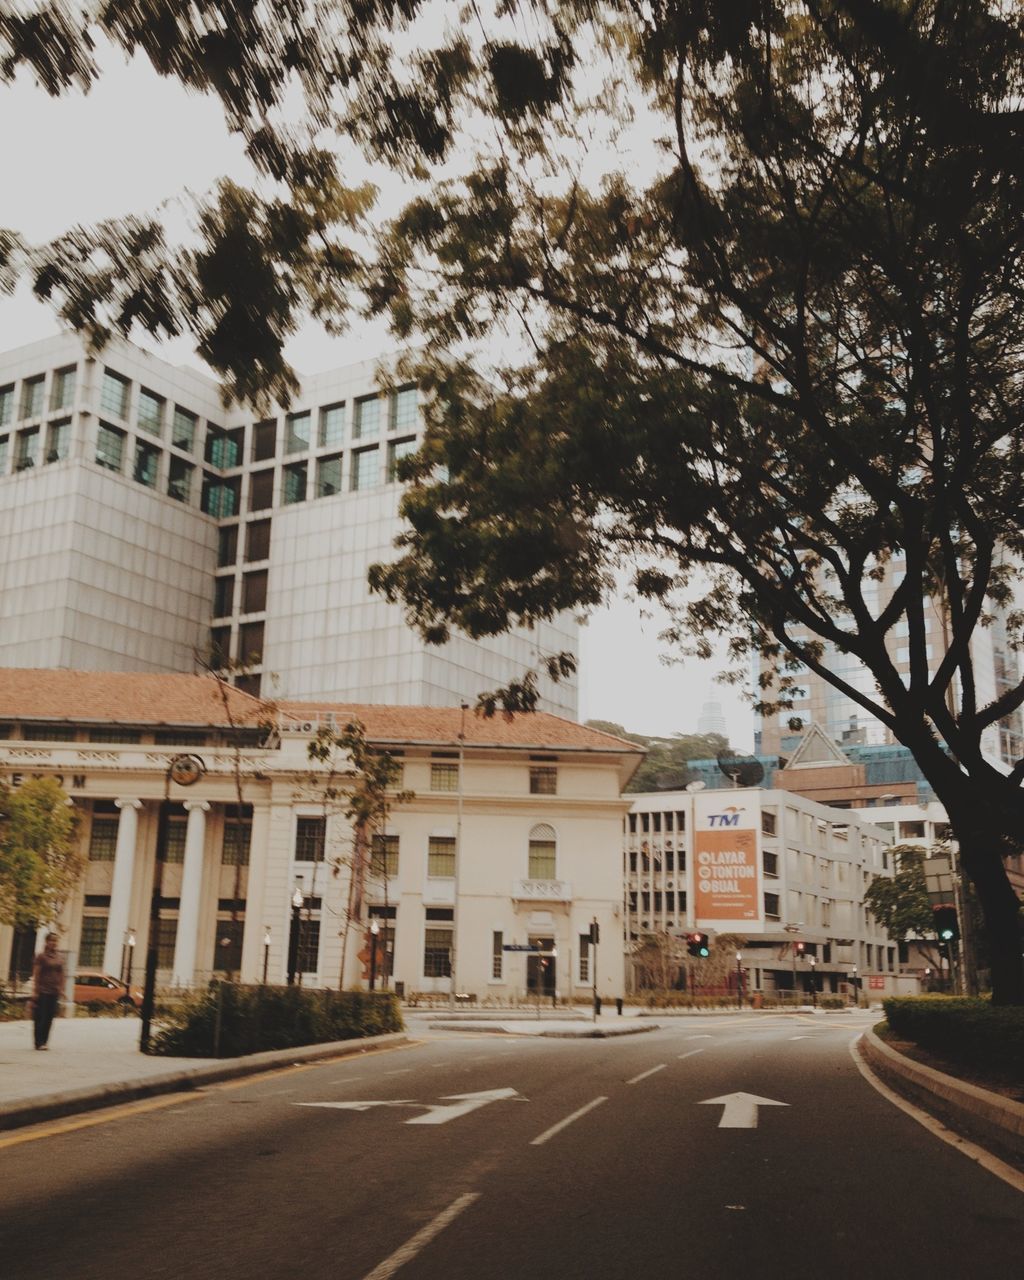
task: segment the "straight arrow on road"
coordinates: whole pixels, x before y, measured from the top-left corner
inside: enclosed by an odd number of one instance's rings
[[[788,1106],[789,1104],[741,1092],[701,1101],[698,1105],[722,1105],[724,1109],[718,1127],[735,1128],[755,1128],[758,1124],[758,1107],[763,1106]]]

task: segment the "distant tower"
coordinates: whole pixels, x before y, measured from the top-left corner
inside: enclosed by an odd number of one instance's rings
[[[727,728],[721,702],[715,701],[705,701],[702,707],[702,712],[698,720],[698,733],[703,734],[715,733],[727,738]]]

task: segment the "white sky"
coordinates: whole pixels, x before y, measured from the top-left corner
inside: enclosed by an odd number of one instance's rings
[[[5,177],[0,225],[15,228],[31,240],[50,238],[78,222],[162,208],[173,221],[182,189],[204,190],[225,173],[245,182],[249,172],[239,143],[228,135],[214,103],[186,93],[174,82],[160,80],[138,60],[129,67],[115,66],[85,97],[75,93],[54,101],[25,81],[0,88],[0,171]],[[611,720],[639,733],[695,732],[704,701],[721,702],[733,746],[751,749],[754,728],[750,708],[735,690],[713,681],[723,662],[664,665],[657,635],[666,623],[658,618],[641,618],[638,606],[619,596],[591,618],[582,635],[580,717]],[[374,356],[390,345],[385,328],[359,324],[343,338],[331,338],[311,323],[289,344],[288,357],[302,374]],[[0,347],[5,349],[54,334],[58,326],[52,312],[23,291],[13,298],[0,297]],[[186,340],[159,347],[137,336],[137,340],[172,362],[202,366]]]

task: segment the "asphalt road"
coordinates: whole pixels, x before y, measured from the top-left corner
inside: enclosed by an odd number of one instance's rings
[[[1017,1273],[1024,1253],[1024,1196],[921,1127],[874,1090],[857,1069],[849,1046],[868,1015],[677,1018],[653,1033],[608,1040],[566,1040],[425,1032],[422,1044],[131,1105],[116,1116],[92,1114],[0,1137],[0,1275],[5,1280],[171,1280],[302,1278],[310,1280],[512,1280],[563,1277],[797,1278],[858,1277],[942,1280]],[[761,1104],[708,1101],[740,1093],[768,1100]]]

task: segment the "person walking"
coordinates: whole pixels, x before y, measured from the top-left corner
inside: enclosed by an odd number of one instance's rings
[[[49,933],[46,937],[43,950],[35,956],[33,964],[33,1007],[34,1039],[36,1050],[46,1050],[52,1024],[64,986],[65,970],[64,962],[57,950],[57,934]]]

